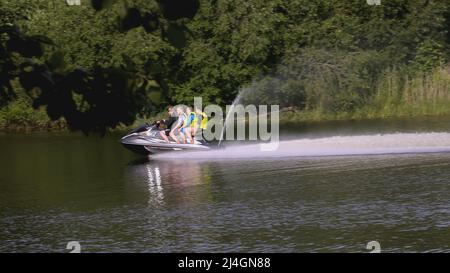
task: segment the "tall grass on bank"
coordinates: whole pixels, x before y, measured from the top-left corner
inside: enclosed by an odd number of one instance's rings
[[[352,111],[329,111],[328,109],[318,108],[294,112],[290,112],[282,113],[280,117],[282,123],[292,123],[306,121],[338,120],[347,119],[365,119],[395,117],[408,117],[432,115],[450,115],[450,66],[439,67],[430,72],[417,73],[414,77],[408,76],[402,71],[395,69],[386,70],[380,78],[373,94],[364,99],[364,103]]]
[[[378,88],[376,93],[368,107],[371,108],[368,112],[369,116],[374,115],[379,117],[396,116],[442,115],[445,114],[450,114],[450,67],[438,67],[430,73],[420,73],[414,77],[403,76],[394,70],[393,73],[387,73]]]

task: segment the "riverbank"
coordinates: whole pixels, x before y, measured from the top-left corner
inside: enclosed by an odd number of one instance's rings
[[[280,127],[297,127],[306,124],[315,124],[351,122],[351,121],[358,122],[368,121],[379,122],[383,121],[387,122],[399,120],[414,120],[418,119],[423,120],[431,119],[431,120],[443,118],[450,121],[450,108],[437,108],[433,111],[424,108],[420,111],[415,112],[407,108],[399,108],[397,111],[364,113],[362,111],[358,113],[341,113],[333,114],[314,111],[306,111],[286,112],[280,113]],[[0,132],[7,133],[30,133],[53,132],[70,132],[65,121],[63,119],[56,121],[52,121],[42,115],[42,113],[38,113],[32,120],[24,123],[14,124],[5,124],[0,122]],[[156,115],[143,118],[138,118],[133,124],[128,126],[124,125],[119,126],[113,129],[109,129],[109,132],[126,132],[142,124],[165,118],[165,113],[161,113]]]
[[[394,107],[377,109],[368,107],[354,112],[344,112],[332,113],[319,110],[311,111],[288,111],[280,113],[280,126],[296,126],[305,123],[314,123],[350,121],[379,120],[406,119],[419,118],[423,119],[430,118],[450,117],[450,103],[442,103],[436,104],[429,104],[419,107],[411,105],[403,105]],[[28,109],[19,111],[7,113],[6,118],[0,109],[0,132],[9,133],[58,132],[68,132],[70,131],[64,119],[60,119],[56,121],[51,121],[43,109],[39,110]],[[137,118],[132,125],[121,125],[107,131],[111,132],[123,132],[128,131],[142,124],[166,118],[166,113],[162,112],[155,115]]]

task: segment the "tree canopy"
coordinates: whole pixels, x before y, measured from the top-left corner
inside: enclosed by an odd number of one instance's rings
[[[385,73],[395,68],[408,75],[428,71],[448,63],[450,52],[450,4],[446,1],[420,0],[384,0],[380,6],[370,6],[363,0],[286,0],[81,0],[81,5],[68,5],[64,0],[3,0],[0,6],[0,107],[5,107],[24,92],[36,109],[45,105],[48,116],[54,120],[64,117],[71,129],[103,132],[122,123],[131,124],[137,116],[157,112],[167,104],[192,102],[194,96],[202,96],[205,103],[227,104],[233,101],[240,87],[248,86],[255,79],[262,78],[256,89],[269,91],[265,93],[255,92],[254,96],[266,96],[265,101],[269,103],[274,97],[283,106],[295,105],[301,108],[327,107],[332,110],[352,110],[371,96]]]

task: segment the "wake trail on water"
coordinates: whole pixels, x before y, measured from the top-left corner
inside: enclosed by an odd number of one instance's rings
[[[241,144],[231,145],[224,148],[207,151],[183,152],[172,152],[163,154],[153,155],[150,158],[157,159],[206,159],[210,160],[217,159],[264,159],[290,157],[336,156],[355,155],[399,154],[406,153],[423,153],[450,152],[450,133],[438,132],[431,132],[429,133],[401,133],[347,136],[337,136],[318,138],[308,138],[292,140],[280,141],[277,149],[272,151],[261,151],[261,144]]]

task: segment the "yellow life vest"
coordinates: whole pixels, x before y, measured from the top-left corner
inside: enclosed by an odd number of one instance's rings
[[[202,115],[202,120],[200,125],[200,129],[206,129],[207,124],[208,120],[208,117],[207,116],[203,111],[200,115]],[[199,115],[195,115],[193,122],[191,123],[191,127],[194,127],[198,122],[198,117]]]
[[[188,119],[189,121],[190,116],[194,115],[195,118],[195,114],[192,112],[188,115],[185,113],[182,114],[185,116],[183,124],[183,126],[186,126],[187,124]],[[192,123],[188,126],[192,127],[193,121],[190,122]]]
[[[194,118],[190,125],[190,127],[195,127],[198,122],[198,116],[199,115],[195,114]]]
[[[208,121],[208,115],[207,117],[206,113],[202,112],[201,115],[202,115],[202,119],[200,127],[201,129],[206,130]]]

